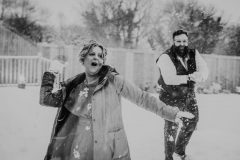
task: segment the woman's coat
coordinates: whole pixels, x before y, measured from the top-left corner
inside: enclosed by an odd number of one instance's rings
[[[116,159],[127,160],[131,160],[130,156],[129,147],[123,123],[122,116],[121,97],[123,97],[143,108],[152,112],[170,121],[174,121],[177,113],[179,110],[175,108],[167,106],[161,101],[147,93],[141,90],[136,86],[129,82],[119,75],[113,69],[108,66],[103,66],[99,73],[100,77],[99,82],[92,96],[92,117],[94,137],[94,160],[112,160]],[[69,156],[73,139],[75,134],[78,117],[72,114],[73,106],[68,104],[67,98],[71,91],[79,84],[84,81],[85,77],[84,73],[78,75],[62,83],[62,89],[52,94],[53,85],[55,76],[49,72],[45,72],[44,74],[40,91],[40,104],[47,106],[57,107],[58,109],[54,124],[50,143],[44,160],[56,159],[61,160],[66,160]]]

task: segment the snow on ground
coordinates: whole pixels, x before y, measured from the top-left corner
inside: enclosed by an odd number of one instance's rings
[[[27,86],[26,89],[19,89],[16,87],[0,87],[0,94],[1,99],[0,110],[0,160],[42,160],[46,152],[47,146],[49,142],[53,122],[56,112],[55,108],[44,107],[39,105],[39,87],[33,87]],[[197,95],[200,113],[200,121],[197,129],[194,133],[190,142],[187,148],[187,153],[191,156],[193,160],[240,160],[240,129],[239,125],[240,105],[240,95],[234,94],[219,94],[217,95]],[[163,126],[164,122],[162,118],[137,106],[126,100],[123,100],[123,116],[131,153],[132,160],[164,160],[164,149]]]

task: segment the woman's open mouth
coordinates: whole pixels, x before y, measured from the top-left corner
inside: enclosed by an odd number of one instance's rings
[[[95,66],[94,67],[98,65],[97,62],[93,62],[92,61],[91,66]]]

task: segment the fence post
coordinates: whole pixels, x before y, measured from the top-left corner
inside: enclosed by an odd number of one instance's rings
[[[42,54],[40,51],[38,54],[38,65],[37,78],[37,84],[40,85],[41,84],[42,72],[42,65],[41,67],[42,63]]]

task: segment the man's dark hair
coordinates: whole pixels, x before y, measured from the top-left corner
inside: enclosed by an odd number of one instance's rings
[[[187,31],[183,30],[184,29],[180,29],[173,32],[173,38],[174,40],[175,36],[182,35],[180,34],[185,34],[188,38],[188,34]]]

